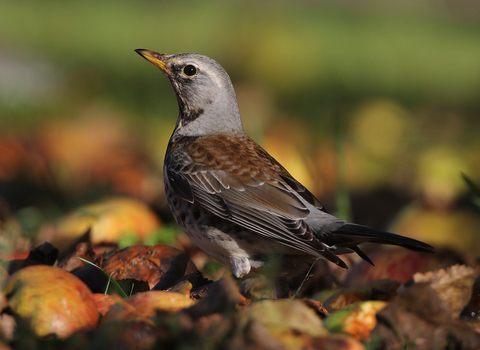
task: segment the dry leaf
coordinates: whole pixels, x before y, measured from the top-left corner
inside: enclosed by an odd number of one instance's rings
[[[117,252],[108,253],[106,258],[99,266],[112,277],[117,280],[127,279],[129,278],[148,282],[150,289],[154,287],[159,281],[162,276],[170,269],[174,258],[183,252],[178,249],[162,244],[158,244],[154,246],[140,245],[131,246]],[[190,260],[187,265],[186,273],[196,272],[196,268]]]
[[[400,282],[389,279],[374,281],[361,286],[360,286],[341,289],[328,298],[323,304],[324,307],[331,312],[339,310],[351,304],[362,301],[375,300],[388,301],[397,295],[397,291],[401,284]]]
[[[149,291],[147,292],[139,293],[125,299],[120,300],[113,306],[109,310],[102,319],[102,324],[114,321],[124,320],[139,321],[150,323],[153,325],[151,318],[155,317],[158,312],[165,313],[174,313],[193,305],[194,301],[189,297],[179,293],[163,291]]]
[[[301,349],[312,341],[312,337],[326,336],[327,332],[323,325],[321,320],[317,315],[315,311],[307,306],[300,300],[281,299],[279,300],[260,300],[255,302],[244,308],[241,315],[248,320],[253,320],[259,323],[264,327],[276,338],[289,349]]]
[[[415,283],[428,283],[437,293],[439,297],[444,303],[450,307],[451,311],[451,317],[454,319],[459,317],[461,312],[468,303],[472,295],[472,289],[475,281],[479,273],[479,267],[475,268],[463,265],[455,265],[448,268],[439,270],[434,272],[428,272],[424,274],[418,273],[414,275],[414,279]]]
[[[398,296],[377,314],[377,325],[371,334],[372,342],[378,349],[401,349],[410,348],[419,350],[442,349],[476,349],[480,348],[480,333],[475,332],[467,323],[457,320],[452,320],[449,306],[444,303],[438,296],[437,292],[427,283],[416,283],[406,290],[404,294]]]
[[[404,283],[409,282],[417,272],[424,272],[436,270],[440,268],[458,263],[458,261],[455,257],[437,253],[436,254],[416,252],[400,247],[383,246],[374,252],[369,254],[369,258],[375,263],[375,267],[363,260],[351,267],[342,285],[346,287],[351,286],[359,286],[372,281],[383,279],[392,279]]]

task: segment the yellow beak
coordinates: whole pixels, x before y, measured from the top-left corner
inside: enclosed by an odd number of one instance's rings
[[[136,49],[135,51],[144,58],[158,67],[165,73],[170,72],[171,74],[171,70],[170,68],[167,64],[162,61],[162,58],[165,56],[156,52],[144,49]]]

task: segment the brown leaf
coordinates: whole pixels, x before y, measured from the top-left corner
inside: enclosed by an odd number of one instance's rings
[[[428,272],[424,274],[418,273],[414,275],[414,279],[415,283],[427,283],[437,292],[438,296],[444,303],[450,307],[450,315],[452,319],[458,318],[461,312],[468,303],[472,295],[472,288],[480,270],[477,266],[477,268],[470,267],[463,265],[455,265],[448,268],[439,270],[434,272]]]
[[[259,323],[265,328],[288,349],[299,349],[304,347],[312,341],[312,337],[324,336],[328,333],[314,310],[308,307],[301,300],[280,299],[278,300],[260,300],[253,303],[243,309],[241,316],[246,320],[253,320]]]
[[[397,291],[401,284],[400,282],[389,279],[384,279],[382,280],[374,281],[361,286],[346,288],[341,289],[328,298],[323,305],[328,311],[333,312],[341,309],[351,304],[362,301],[371,300],[378,300],[385,301],[390,300],[397,295]]]
[[[428,283],[418,283],[413,285],[402,295],[398,296],[377,314],[378,323],[371,335],[372,341],[378,348],[387,349],[397,349],[414,348],[420,350],[429,350],[435,348],[480,349],[480,334],[474,331],[467,323],[451,319],[450,307],[441,300],[435,290]]]
[[[208,293],[206,295],[202,300],[188,309],[184,310],[185,313],[189,315],[194,319],[214,313],[218,313],[227,314],[235,310],[238,304],[244,302],[232,277],[230,275],[209,285]]]
[[[247,278],[241,283],[239,287],[241,294],[245,296],[245,297],[254,301],[261,299],[276,299],[276,292],[274,283],[269,279],[262,275],[258,275],[256,276]]]
[[[78,333],[74,334],[71,338],[73,346],[70,348],[83,349],[101,349],[105,348],[119,350],[149,350],[163,348],[159,346],[155,347],[155,343],[158,337],[158,330],[154,328],[150,320],[147,322],[140,321],[116,322],[109,322],[100,326],[93,339],[94,341],[86,344],[82,347],[79,346]]]
[[[150,289],[155,290],[166,290],[170,288],[175,285],[175,283],[182,279],[185,274],[190,258],[184,253],[180,253],[173,258],[170,266],[166,272],[162,275],[159,281],[156,285]],[[191,290],[192,286],[188,289]]]
[[[113,254],[104,260],[100,267],[112,277],[117,280],[125,279],[129,278],[148,282],[150,288],[153,288],[160,280],[164,273],[168,271],[171,266],[172,261],[175,257],[183,252],[175,248],[162,244],[158,244],[154,246],[140,245],[131,246]],[[191,261],[189,261],[187,267],[186,273],[191,273],[197,270]]]
[[[109,310],[102,319],[102,324],[114,321],[123,320],[140,321],[149,323],[153,325],[152,319],[158,312],[165,313],[174,313],[190,306],[195,302],[190,298],[180,293],[163,291],[149,291],[147,292],[139,293],[125,299],[120,300],[113,306]]]
[[[70,272],[87,264],[79,259],[79,257],[89,261],[93,261],[96,259],[96,255],[90,243],[84,242],[77,244],[75,250],[68,256],[60,262],[57,266],[65,270]]]
[[[431,271],[458,263],[457,257],[451,255],[440,253],[430,254],[432,253],[422,253],[408,250],[402,247],[383,247],[368,255],[375,265],[374,267],[365,261],[361,261],[350,268],[348,273],[342,285],[346,287],[362,285],[369,282],[382,279],[393,279],[405,283],[410,281],[415,273]]]
[[[323,306],[321,302],[311,299],[304,298],[300,300],[307,306],[315,311],[319,317],[324,318],[330,315],[330,314],[327,309]]]

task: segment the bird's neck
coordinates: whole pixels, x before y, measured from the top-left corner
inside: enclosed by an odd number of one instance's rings
[[[177,122],[174,133],[184,136],[208,136],[218,134],[228,134],[238,136],[246,135],[241,120],[240,115],[238,109],[230,109],[229,113],[223,112],[219,110],[210,109],[204,110],[199,109],[181,110]]]

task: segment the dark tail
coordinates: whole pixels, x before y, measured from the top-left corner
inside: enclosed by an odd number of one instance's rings
[[[340,227],[323,238],[323,242],[331,246],[343,247],[348,248],[356,252],[360,257],[373,265],[371,261],[357,246],[357,244],[368,242],[400,246],[414,251],[435,253],[436,252],[435,248],[423,242],[399,235],[388,232],[373,229],[360,225],[349,223],[347,223]]]

